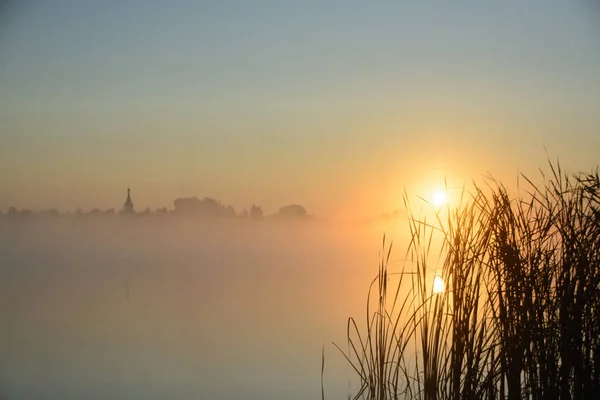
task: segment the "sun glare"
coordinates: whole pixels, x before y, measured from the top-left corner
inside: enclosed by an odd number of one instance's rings
[[[433,282],[433,293],[437,294],[442,293],[445,291],[445,284],[441,276],[437,275],[436,275]]]
[[[443,206],[447,201],[447,196],[446,192],[441,190],[436,190],[433,194],[431,199],[434,206],[439,207]]]

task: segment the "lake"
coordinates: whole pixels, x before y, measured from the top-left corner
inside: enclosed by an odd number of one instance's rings
[[[325,398],[344,398],[358,386],[357,378],[332,342],[345,346],[346,323],[349,316],[363,317],[368,286],[376,273],[383,230],[361,224],[349,224],[221,220],[185,220],[168,217],[79,219],[63,218],[0,222],[0,399],[315,399],[321,397],[321,351],[325,348]]]

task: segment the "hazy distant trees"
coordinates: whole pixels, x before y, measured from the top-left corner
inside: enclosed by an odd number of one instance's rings
[[[174,210],[169,210],[165,207],[159,208],[154,211],[147,207],[144,211],[137,213],[132,213],[131,216],[146,217],[175,215],[191,217],[211,218],[215,217],[222,218],[255,220],[256,221],[265,219],[264,210],[259,206],[253,203],[249,209],[244,209],[241,213],[237,214],[233,206],[225,204],[208,196],[201,199],[194,197],[187,198],[179,198],[174,201]],[[15,207],[10,207],[4,215],[0,209],[0,218],[7,218],[26,217],[30,216],[48,218],[64,217],[81,219],[88,218],[110,218],[123,215],[124,211],[117,211],[113,208],[103,210],[96,208],[85,210],[78,207],[73,213],[65,212],[61,213],[55,208],[33,211],[25,209],[19,210]],[[270,215],[268,219],[307,219],[311,218],[303,206],[296,204],[292,204],[280,208],[277,213]]]
[[[29,217],[33,215],[33,213],[32,211],[28,209],[24,209],[17,211],[13,208],[11,207],[12,210],[9,210],[9,215],[21,217]]]
[[[382,219],[388,221],[397,219],[401,217],[405,217],[406,215],[406,210],[398,208],[393,211],[394,212],[388,213],[383,213],[381,216]]]
[[[156,210],[156,214],[161,215],[165,215],[169,212],[168,211],[166,207],[161,207],[163,208],[160,208]]]
[[[231,206],[225,206],[220,201],[207,197],[201,200],[195,197],[189,198],[179,198],[174,201],[175,213],[182,214],[210,217],[236,217],[235,209]]]
[[[51,209],[45,209],[39,212],[38,215],[45,217],[50,217],[55,218],[60,216],[61,215],[59,211],[57,209],[53,208]]]
[[[225,208],[225,216],[228,217],[235,217],[237,216],[235,211],[233,207],[233,206],[230,205]]]
[[[253,204],[250,209],[249,216],[249,218],[253,219],[258,220],[263,218],[263,212],[262,208]]]
[[[290,218],[304,218],[308,216],[306,209],[302,205],[293,204],[291,205],[283,206],[278,210],[277,216],[281,217]]]

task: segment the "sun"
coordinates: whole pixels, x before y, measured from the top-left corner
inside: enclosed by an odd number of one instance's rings
[[[436,294],[443,293],[445,290],[445,284],[441,276],[437,275],[434,277],[433,286],[433,293]]]
[[[433,194],[431,200],[433,205],[437,207],[440,207],[447,203],[447,195],[445,191],[441,190],[436,190]]]

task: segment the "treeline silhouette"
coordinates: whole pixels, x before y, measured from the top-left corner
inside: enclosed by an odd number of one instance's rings
[[[55,208],[36,211],[25,209],[18,209],[13,206],[4,212],[0,209],[0,218],[5,219],[40,218],[57,218],[62,217],[79,218],[127,216],[144,217],[153,217],[178,216],[194,218],[221,218],[254,220],[273,219],[289,219],[312,220],[313,216],[309,215],[303,206],[295,204],[283,206],[275,214],[265,215],[261,207],[253,203],[249,209],[244,209],[239,213],[230,205],[226,205],[219,201],[209,197],[201,199],[195,197],[179,198],[174,201],[174,209],[164,207],[153,210],[149,208],[139,212],[128,212],[123,209],[117,210],[113,208],[102,210],[96,208],[88,210],[77,209],[73,212],[60,212]]]

